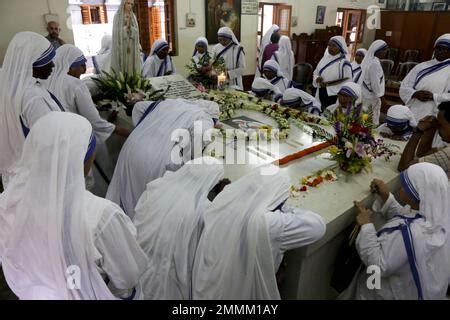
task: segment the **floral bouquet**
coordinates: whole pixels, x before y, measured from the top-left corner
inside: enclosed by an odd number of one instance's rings
[[[99,88],[107,99],[114,101],[118,101],[125,105],[127,109],[127,115],[131,115],[134,104],[140,101],[151,100],[160,100],[164,98],[165,90],[154,90],[149,79],[142,77],[142,74],[136,73],[131,75],[121,72],[117,74],[113,69],[111,73],[105,72],[102,73],[99,78],[94,78]]]
[[[185,67],[189,73],[188,79],[195,85],[198,84],[205,88],[214,88],[217,84],[217,75],[226,72],[226,68],[224,59],[222,57],[218,58],[212,58],[208,55],[204,55],[197,63],[192,57],[189,63]]]
[[[344,111],[338,110],[334,118],[334,122],[333,126],[335,130],[336,134],[332,141],[334,145],[330,147],[331,159],[337,161],[341,169],[346,172],[353,174],[360,173],[363,169],[367,171],[371,168],[373,158],[384,157],[387,162],[391,157],[399,152],[395,150],[398,146],[385,144],[382,139],[375,139],[372,133],[373,129],[372,115],[363,112],[361,106],[350,106]]]

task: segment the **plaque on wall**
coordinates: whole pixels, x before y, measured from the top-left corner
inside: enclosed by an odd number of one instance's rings
[[[258,15],[259,8],[258,1],[256,0],[242,0],[242,7],[241,14],[244,15]]]
[[[150,78],[150,81],[153,87],[157,90],[167,90],[164,98],[172,99],[179,98],[192,99],[196,99],[201,98],[201,92],[196,89],[186,78],[179,74],[173,75],[160,77]]]

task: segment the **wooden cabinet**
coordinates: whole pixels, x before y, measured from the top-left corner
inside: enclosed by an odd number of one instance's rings
[[[323,56],[328,44],[328,41],[312,40],[300,40],[297,44],[297,50],[296,63],[300,63],[304,62],[309,63],[315,68]]]
[[[384,40],[388,43],[390,47],[399,49],[399,53],[398,57],[403,57],[405,51],[411,49],[416,49],[420,50],[419,59],[420,62],[431,59],[434,49],[434,43],[438,37],[445,33],[450,33],[450,12],[424,11],[381,11],[381,29],[376,31],[376,38]]]
[[[312,35],[302,34],[299,35],[293,34],[292,45],[295,57],[296,63],[309,63],[315,68],[322,57],[328,45],[329,39],[334,36],[342,34],[342,29],[339,27],[328,27],[325,29],[317,29]]]

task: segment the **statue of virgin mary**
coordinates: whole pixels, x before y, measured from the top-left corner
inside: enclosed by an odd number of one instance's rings
[[[139,26],[136,17],[133,12],[134,0],[122,0],[120,7],[115,16],[113,24],[112,47],[111,66],[114,71],[126,73],[128,74],[141,73],[142,66],[141,62],[140,53]]]

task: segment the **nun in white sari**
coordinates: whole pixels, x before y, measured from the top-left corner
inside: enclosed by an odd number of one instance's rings
[[[450,100],[450,34],[445,34],[439,37],[435,43],[435,54],[434,59],[421,63],[412,69],[402,82],[400,89],[400,95],[403,101],[412,111],[417,121],[429,115],[436,115],[438,112],[438,105],[443,102]]]
[[[82,79],[85,84],[88,88],[92,96],[101,94],[102,93],[98,86],[98,83],[92,79],[99,78],[102,73],[105,72],[111,73],[112,36],[108,35],[104,35],[101,41],[101,48],[97,55],[92,57],[92,61],[94,66],[95,74],[90,76],[87,76]]]
[[[105,71],[109,73],[111,68],[111,63],[112,41],[112,36],[110,35],[104,35],[101,41],[101,48],[99,52],[98,52],[96,56],[92,57],[93,65],[94,63],[95,73],[99,75],[103,72]]]
[[[224,175],[223,165],[213,158],[200,158],[189,162],[176,172],[166,172],[164,176],[148,184],[136,207],[136,214],[133,221],[138,231],[138,240],[141,246],[148,256],[150,262],[146,271],[141,280],[146,300],[166,299],[171,300],[192,300],[191,278],[195,254],[202,229],[203,213],[212,204],[208,199],[208,194]],[[174,196],[178,199],[174,202]]]
[[[89,190],[100,196],[105,195],[114,170],[114,166],[108,149],[106,143],[113,133],[126,137],[129,135],[129,131],[113,124],[107,121],[101,117],[92,99],[91,94],[86,84],[86,82],[68,74],[69,70],[85,63],[86,60],[81,50],[74,46],[69,44],[65,44],[58,49],[55,58],[55,69],[48,83],[48,87],[65,107],[66,111],[78,114],[84,117],[91,123],[98,142],[96,162],[92,172],[87,179]]]
[[[347,58],[348,52],[348,48],[344,38],[341,36],[335,36],[330,39],[328,47],[313,74],[313,83],[314,87],[318,88],[316,95],[316,99],[320,101],[323,109],[335,103],[337,99],[337,95],[342,86],[345,82],[352,81],[353,75],[351,65]]]
[[[380,194],[373,206],[376,215],[381,215],[387,221],[378,232],[373,223],[366,223],[362,225],[360,233],[356,240],[356,247],[363,263],[367,266],[376,266],[380,268],[381,274],[381,289],[369,290],[367,286],[368,275],[364,269],[355,278],[351,286],[340,298],[345,298],[369,300],[379,299],[388,300],[442,300],[446,299],[449,271],[449,253],[447,243],[449,225],[449,188],[447,176],[441,167],[428,163],[421,163],[412,166],[407,170],[401,173],[401,186],[400,195],[407,206],[400,205],[392,194]],[[380,182],[373,181],[371,188],[380,189]]]
[[[142,66],[140,51],[139,27],[137,19],[133,11],[134,0],[122,0],[120,7],[114,17],[113,25],[112,42],[111,67],[117,73],[121,72],[131,74],[140,73]]]
[[[91,124],[94,130],[97,139],[102,142],[106,141],[116,129],[115,125],[101,118],[97,109],[92,100],[89,90],[83,81],[68,74],[70,68],[75,67],[80,64],[87,63],[82,51],[73,45],[69,44],[65,44],[58,49],[55,58],[55,68],[48,82],[48,90],[53,93],[63,105],[66,111],[76,113],[86,118]]]
[[[264,77],[267,79],[274,85],[279,89],[282,94],[289,88],[293,87],[293,82],[286,77],[285,76],[282,71],[280,65],[274,60],[269,60],[264,64],[263,71]]]
[[[261,42],[257,49],[257,66],[256,70],[255,77],[259,77],[262,76],[262,67],[263,56],[266,46],[270,44],[271,42],[271,38],[273,33],[278,32],[280,29],[278,25],[274,24],[269,29],[263,36],[261,40]]]
[[[282,106],[300,109],[312,114],[320,114],[321,110],[321,105],[319,101],[308,93],[299,89],[294,88],[290,88],[285,91],[282,98],[280,102]]]
[[[218,34],[219,42],[213,49],[213,54],[215,58],[222,57],[225,62],[228,76],[231,86],[235,86],[243,90],[243,82],[242,77],[244,73],[246,66],[244,48],[241,46],[233,32],[229,27],[223,27],[218,30]]]
[[[176,73],[175,65],[174,65],[171,57],[168,53],[169,48],[169,44],[165,40],[161,39],[160,40],[156,40],[153,44],[150,56],[146,60],[143,66],[143,76],[148,78],[165,76]]]
[[[280,299],[275,274],[281,263],[285,251],[310,244],[321,238],[325,232],[325,225],[321,217],[311,212],[290,208],[284,204],[289,195],[289,180],[281,175],[263,175],[259,168],[228,186],[217,196],[204,215],[204,230],[201,236],[195,258],[193,278],[193,299],[234,300],[273,300]]]
[[[216,103],[207,101],[190,101],[182,99],[169,100],[154,102],[141,102],[136,105],[133,111],[133,121],[137,126],[132,133],[122,148],[106,198],[120,205],[130,218],[134,217],[136,204],[144,191],[148,183],[163,176],[166,171],[176,171],[193,158],[199,156],[192,150],[197,142],[201,150],[193,150],[201,153],[203,149],[203,133],[214,127],[214,120],[219,118],[219,107]]]
[[[277,50],[271,58],[276,61],[280,66],[281,71],[285,77],[289,80],[293,80],[293,71],[295,63],[295,58],[292,49],[291,39],[286,36],[281,36],[279,43],[279,47],[278,52]]]
[[[362,93],[363,107],[372,111],[373,115],[373,122],[375,126],[379,126],[379,121],[382,101],[381,100],[385,93],[385,76],[379,59],[377,55],[383,55],[389,47],[386,42],[382,40],[375,40],[369,48],[368,52],[361,65],[362,73],[359,82],[362,88]]]
[[[360,85],[352,82],[349,82],[343,85],[338,93],[338,99],[336,103],[328,107],[327,108],[324,113],[327,118],[331,119],[335,116],[337,112],[345,112],[348,107],[359,106],[361,105],[361,100],[362,94]]]
[[[55,50],[48,40],[42,36],[32,32],[21,32],[16,34],[9,44],[5,57],[0,75],[0,175],[3,181],[3,186],[6,187],[11,176],[14,165],[21,155],[24,142],[29,131],[36,121],[41,117],[52,111],[58,111],[63,110],[41,83],[49,77],[54,66],[52,61],[55,56]]]
[[[365,48],[361,48],[356,51],[355,60],[351,63],[352,67],[353,75],[353,80],[355,83],[359,83],[360,78],[362,74],[362,71],[361,64],[368,52]]]
[[[194,48],[193,59],[196,66],[199,69],[208,65],[209,67],[211,57],[210,53],[208,51],[208,44],[209,46],[208,40],[204,37],[200,37],[195,41]],[[199,48],[204,51],[203,52],[199,52]]]
[[[258,97],[276,102],[277,102],[284,96],[281,92],[278,87],[273,84],[268,80],[263,78],[255,78],[254,82],[252,84],[252,88],[251,93],[257,96]]]
[[[387,113],[386,122],[377,128],[376,131],[382,135],[390,138],[396,140],[409,140],[413,132],[413,128],[417,127],[417,122],[413,114],[410,109],[406,106],[400,105],[394,105],[389,108]]]
[[[141,296],[139,278],[144,271],[148,261],[136,240],[136,230],[131,222],[115,204],[95,196],[85,190],[83,162],[89,166],[93,156],[95,145],[95,137],[88,121],[81,117],[71,113],[52,112],[37,121],[26,140],[17,172],[4,192],[0,196],[0,257],[5,277],[10,288],[21,299],[73,299],[92,300],[126,298],[137,298]]]

